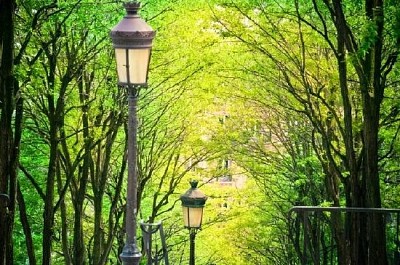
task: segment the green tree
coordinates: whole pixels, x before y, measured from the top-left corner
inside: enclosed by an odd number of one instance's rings
[[[392,89],[393,71],[398,57],[398,31],[393,28],[398,24],[398,3],[391,1],[363,1],[358,3],[339,1],[320,1],[285,3],[279,5],[248,2],[234,3],[229,1],[219,6],[216,11],[221,27],[221,35],[235,38],[248,47],[255,56],[248,56],[253,60],[242,67],[254,78],[248,87],[270,87],[268,93],[275,103],[291,109],[306,116],[314,128],[312,132],[314,149],[324,170],[328,200],[337,206],[342,204],[341,199],[345,198],[345,205],[351,207],[382,207],[378,161],[379,144],[378,139],[381,117],[381,108],[385,92]],[[362,262],[366,264],[387,264],[386,256],[384,222],[379,216],[372,215],[366,220],[360,220],[353,216],[351,233],[345,235],[338,222],[336,228],[338,237],[336,241],[339,246],[339,259],[342,264],[353,262]],[[341,196],[339,182],[344,188],[344,197]],[[360,234],[366,238],[360,238],[359,230],[365,228],[365,233]],[[346,242],[350,242],[351,248],[347,248]],[[333,66],[331,60],[337,62]]]

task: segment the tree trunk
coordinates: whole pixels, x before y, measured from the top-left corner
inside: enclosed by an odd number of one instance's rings
[[[46,53],[48,60],[49,67],[47,81],[50,87],[47,96],[48,107],[49,133],[50,152],[49,156],[48,169],[46,181],[46,189],[44,205],[44,211],[43,215],[44,221],[43,226],[42,251],[43,255],[42,262],[43,265],[52,265],[52,260],[51,256],[52,248],[54,217],[54,200],[55,180],[57,172],[57,168],[59,165],[59,150],[58,150],[60,139],[59,140],[60,117],[59,117],[62,112],[56,105],[54,95],[50,92],[55,90],[55,76],[57,55],[53,54],[49,49],[56,50],[56,40],[55,38],[51,44],[51,48],[47,48]],[[59,101],[63,97],[60,92]]]
[[[79,178],[76,182],[78,186],[73,197],[74,201],[75,214],[74,215],[74,248],[73,265],[84,265],[85,263],[86,248],[85,247],[83,225],[83,218],[84,214],[83,209],[89,175],[93,173],[90,170],[92,162],[91,154],[92,144],[92,139],[89,133],[89,122],[88,117],[89,107],[88,103],[90,94],[89,87],[85,88],[83,77],[85,72],[81,70],[78,80],[78,86],[80,93],[80,101],[82,105],[83,138],[84,142],[84,152],[83,163],[78,175]],[[100,247],[99,245],[94,247]]]
[[[370,70],[366,78],[364,86],[361,91],[363,92],[363,110],[364,124],[363,128],[364,150],[363,164],[365,169],[364,174],[366,190],[365,189],[367,207],[381,208],[381,201],[378,162],[378,138],[380,114],[380,108],[383,97],[385,84],[382,84],[382,78],[381,69],[382,65],[383,33],[384,18],[383,7],[383,0],[366,0],[366,15],[376,24],[377,36],[375,42],[367,56],[368,65],[366,64],[367,70]],[[388,264],[387,258],[386,247],[385,217],[379,214],[368,215],[368,224],[367,229],[368,233],[369,257],[369,264],[384,265]]]
[[[17,187],[17,168],[19,156],[19,149],[21,133],[22,113],[22,101],[17,101],[18,93],[18,85],[14,77],[14,13],[16,6],[15,0],[0,0],[0,24],[1,25],[0,34],[0,111],[0,193],[9,196],[2,197],[0,201],[0,265],[7,264],[13,264],[13,254],[12,231],[13,229]],[[16,115],[14,116],[14,110]]]
[[[18,186],[17,197],[18,203],[20,216],[21,224],[23,228],[27,250],[29,263],[31,265],[35,265],[37,264],[36,259],[31,229],[28,219],[25,202],[24,199],[23,194],[20,188],[19,183]]]
[[[70,251],[70,242],[68,232],[68,225],[67,208],[65,204],[64,200],[61,200],[60,205],[61,228],[62,245],[62,249],[64,257],[64,264],[67,265],[72,265],[72,259]],[[57,175],[57,181],[58,189],[60,192],[63,188],[61,175],[59,172]]]
[[[43,255],[42,264],[45,265],[51,265],[51,255],[53,235],[54,215],[54,187],[55,183],[56,169],[58,161],[58,141],[57,132],[53,122],[51,120],[50,129],[51,144],[50,149],[50,155],[48,171],[46,184],[46,188],[44,216],[42,246]]]
[[[376,1],[370,0],[365,0],[365,7],[366,17],[375,23],[377,31],[377,36],[375,42],[366,53],[364,58],[357,54],[357,49],[343,11],[341,1],[335,0],[333,4],[336,17],[334,19],[338,34],[338,49],[339,73],[341,84],[347,80],[347,74],[341,72],[346,63],[344,45],[347,51],[357,56],[354,65],[360,81],[363,111],[363,140],[361,152],[362,168],[360,169],[353,153],[346,152],[350,177],[350,202],[347,202],[347,206],[356,207],[381,207],[380,191],[378,169],[378,146],[379,112],[381,102],[383,95],[383,87],[381,83],[382,42],[383,24],[383,4],[381,0]],[[385,235],[385,226],[382,215],[349,214],[347,228],[352,251],[352,263],[362,264],[387,265]],[[354,139],[351,133],[353,129],[351,125],[346,122],[346,118],[352,120],[352,113],[347,113],[345,108],[345,125],[348,138]],[[342,93],[344,108],[347,100]],[[346,149],[351,146],[346,140]]]

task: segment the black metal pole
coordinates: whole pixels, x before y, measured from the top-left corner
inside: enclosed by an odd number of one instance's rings
[[[128,115],[128,174],[127,191],[126,214],[126,242],[120,257],[124,265],[138,265],[141,257],[141,253],[136,244],[136,225],[137,203],[137,186],[138,182],[137,177],[137,124],[138,126],[137,117],[137,109],[138,87],[134,86],[128,86],[128,106],[129,110]]]
[[[190,256],[189,265],[195,265],[195,244],[196,230],[194,228],[190,228],[189,230],[190,236]]]

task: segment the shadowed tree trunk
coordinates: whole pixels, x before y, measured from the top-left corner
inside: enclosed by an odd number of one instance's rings
[[[31,228],[29,223],[27,214],[25,201],[19,184],[18,185],[17,196],[19,211],[21,224],[23,228],[25,237],[27,251],[29,263],[31,265],[36,265],[36,257],[34,249],[32,234]]]
[[[2,199],[0,201],[0,265],[7,264],[13,264],[13,251],[12,234],[14,222],[17,188],[17,168],[19,156],[19,148],[21,135],[22,113],[22,101],[19,97],[19,88],[14,76],[14,12],[17,4],[12,0],[0,0],[0,22],[1,26],[0,31],[0,124],[0,193],[8,195],[9,201]]]
[[[382,102],[385,85],[382,73],[382,50],[384,14],[382,0],[365,0],[365,14],[367,19],[373,23],[377,34],[372,45],[366,51],[365,56],[359,56],[352,62],[360,81],[360,87],[363,119],[361,161],[357,161],[354,156],[348,156],[349,165],[351,182],[351,200],[347,206],[381,208],[381,201],[378,166],[378,138],[380,115],[380,106]],[[387,264],[385,227],[384,219],[380,214],[375,215],[368,215],[366,219],[359,216],[353,218],[350,240],[353,244],[352,262],[375,265],[382,264]],[[350,30],[344,14],[341,1],[335,0],[333,8],[336,20],[336,26],[338,33],[339,53],[342,58],[338,58],[339,65],[346,62],[345,52],[348,51],[353,54],[358,52],[357,45],[354,41],[354,33]],[[345,72],[340,78],[342,83],[348,82],[349,78]],[[352,125],[346,123],[347,131],[352,132]],[[339,67],[340,76],[344,67]],[[352,118],[351,111],[346,117]],[[341,48],[346,46],[346,50]]]

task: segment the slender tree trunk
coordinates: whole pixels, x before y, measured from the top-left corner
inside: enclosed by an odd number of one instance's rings
[[[50,135],[51,139],[49,164],[47,178],[46,187],[45,204],[44,215],[42,247],[43,254],[42,265],[51,265],[51,256],[53,235],[54,215],[54,187],[55,183],[56,169],[58,161],[58,142],[57,131],[54,125],[50,125]]]
[[[343,113],[345,135],[343,134],[346,153],[346,167],[349,173],[349,189],[346,191],[351,193],[346,196],[347,199],[346,204],[347,207],[363,207],[363,202],[362,193],[360,189],[360,175],[357,169],[357,161],[354,148],[353,127],[353,116],[352,107],[349,96],[349,90],[347,80],[347,67],[346,48],[347,30],[346,19],[343,12],[341,1],[335,0],[337,1],[333,1],[333,9],[337,17],[335,21],[335,25],[337,32],[337,58],[340,89],[341,97],[343,101],[343,105],[344,115]],[[351,264],[366,264],[362,261],[366,255],[361,247],[360,242],[363,242],[367,239],[365,234],[360,233],[360,215],[351,213],[346,215],[345,226],[346,224],[345,232],[346,240],[339,242],[340,253],[346,256],[341,258],[341,262],[346,262],[351,261]],[[349,242],[351,251],[346,251]]]
[[[0,62],[0,193],[8,195],[9,200],[4,200],[4,196],[0,202],[0,265],[7,264],[14,264],[13,251],[12,234],[16,201],[17,183],[17,168],[19,156],[19,147],[21,134],[22,114],[22,101],[17,101],[18,91],[18,85],[14,77],[14,15],[16,4],[14,0],[0,0]],[[16,115],[14,117],[14,110]]]
[[[102,201],[103,203],[103,196],[98,194],[99,195],[95,195],[94,208],[95,213],[94,218],[94,231],[93,250],[92,255],[93,253],[93,264],[98,265],[100,265],[101,257],[104,247],[104,237],[103,220],[102,216],[103,212]]]
[[[380,106],[383,98],[384,90],[384,84],[381,83],[381,76],[383,40],[383,27],[384,23],[383,0],[366,0],[366,15],[375,22],[377,33],[377,37],[373,46],[368,56],[367,70],[371,70],[366,77],[366,86],[362,88],[363,94],[363,111],[364,123],[363,130],[364,148],[365,186],[366,202],[368,207],[381,208],[381,200],[378,163],[378,138],[380,114]],[[368,215],[368,227],[367,225],[369,253],[368,260],[370,265],[387,265],[385,222],[385,217],[378,214]]]
[[[85,198],[86,192],[90,171],[92,161],[91,157],[92,141],[89,132],[89,122],[88,117],[89,107],[88,102],[90,91],[86,90],[85,92],[85,85],[83,79],[84,75],[84,71],[81,71],[78,80],[78,85],[80,93],[80,101],[82,105],[83,136],[85,153],[84,153],[83,164],[78,176],[80,177],[77,181],[78,185],[74,199],[74,206],[75,210],[74,221],[74,248],[73,265],[81,265],[85,264],[85,259],[86,251],[83,233],[83,206]]]
[[[68,233],[68,226],[67,209],[64,200],[61,200],[60,205],[61,224],[62,228],[61,236],[62,238],[62,249],[64,256],[64,264],[67,265],[71,265],[72,263],[72,259],[70,251],[70,245]],[[62,175],[58,172],[57,177],[57,181],[58,189],[60,192],[63,188],[61,176]]]
[[[52,265],[52,260],[51,255],[52,249],[54,218],[54,208],[55,180],[57,172],[57,167],[59,163],[59,153],[58,149],[60,140],[59,139],[59,133],[60,123],[59,112],[56,106],[54,96],[51,91],[55,90],[56,55],[52,54],[49,47],[46,51],[47,59],[48,57],[49,70],[47,78],[48,84],[50,85],[47,97],[48,106],[49,134],[50,152],[49,156],[48,169],[46,181],[46,188],[43,217],[44,219],[42,237],[42,265]],[[52,50],[56,50],[56,39],[51,45]],[[59,95],[60,99],[63,95]]]
[[[24,199],[23,194],[21,190],[19,184],[18,186],[18,190],[17,197],[19,209],[21,223],[22,225],[25,237],[25,241],[27,249],[29,264],[30,265],[35,265],[37,264],[36,259],[34,248],[33,240],[32,236],[31,227],[29,223],[26,209],[26,205]]]

